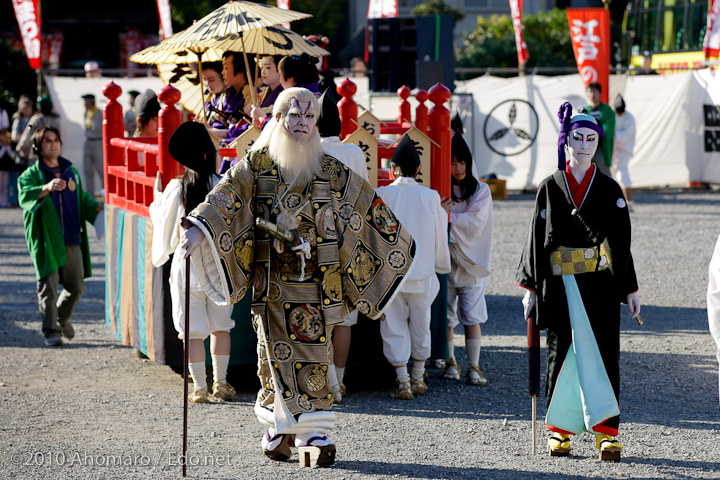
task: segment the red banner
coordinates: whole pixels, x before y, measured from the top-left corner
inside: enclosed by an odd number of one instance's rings
[[[609,92],[610,55],[611,48],[610,29],[610,11],[603,8],[568,8],[567,14],[574,52],[579,72],[586,87],[589,83],[596,82],[602,86],[602,101],[608,104]]]
[[[23,40],[23,42],[30,66],[33,69],[41,68],[42,64],[41,57],[42,52],[41,21],[38,0],[13,0],[13,6]]]
[[[523,38],[523,28],[521,14],[522,16],[522,0],[509,0],[513,22],[518,60],[519,67],[523,65],[527,62],[529,55],[526,44]]]
[[[63,31],[55,30],[49,35],[43,35],[42,56],[42,60],[51,68],[60,68],[60,62],[64,40]]]
[[[720,0],[711,0],[708,5],[707,26],[703,42],[703,49],[706,59],[720,57]]]
[[[169,0],[157,0],[158,11],[159,15],[160,25],[160,30],[162,34],[162,38],[164,39],[168,38],[173,35],[173,32],[170,7]]]

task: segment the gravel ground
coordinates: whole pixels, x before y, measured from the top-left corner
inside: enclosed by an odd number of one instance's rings
[[[573,441],[573,454],[566,458],[550,458],[545,454],[544,399],[538,400],[538,456],[531,455],[531,403],[526,390],[525,323],[521,320],[520,289],[512,284],[533,202],[532,195],[511,195],[509,200],[495,202],[494,267],[487,286],[490,320],[484,328],[481,362],[490,383],[482,388],[442,380],[438,370],[430,370],[429,392],[410,402],[389,399],[390,389],[352,392],[337,409],[337,427],[332,436],[338,445],[337,465],[329,469],[299,469],[296,458],[281,464],[264,458],[258,442],[263,431],[252,411],[257,380],[246,374],[235,386],[240,391],[233,403],[190,406],[189,449],[191,478],[411,478],[430,479],[487,478],[720,478],[720,414],[714,345],[708,331],[705,304],[707,267],[720,227],[720,192],[640,191],[635,193],[633,249],[640,283],[645,325],[639,328],[629,317],[623,321],[622,340],[621,440],[625,446],[622,463],[598,461],[593,436],[583,435]],[[72,320],[78,336],[64,348],[44,348],[35,298],[35,278],[23,238],[20,209],[0,210],[0,348],[0,478],[164,479],[181,477],[182,378],[167,367],[137,358],[133,349],[119,345],[104,321],[104,244],[92,241],[94,274]]]

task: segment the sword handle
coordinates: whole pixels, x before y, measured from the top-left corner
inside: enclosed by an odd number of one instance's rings
[[[299,241],[299,233],[296,229],[289,230],[259,217],[256,220],[256,225],[261,229],[265,231],[271,235],[284,241],[291,246],[296,246]]]
[[[584,220],[581,216],[576,208],[572,210],[571,215],[583,228],[588,236],[589,239],[594,243],[596,243],[598,239],[598,235],[597,232],[593,231]]]

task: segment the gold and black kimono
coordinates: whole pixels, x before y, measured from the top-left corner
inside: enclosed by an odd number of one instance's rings
[[[353,307],[371,318],[378,318],[403,283],[414,256],[415,242],[366,181],[331,156],[323,156],[320,171],[310,183],[301,185],[288,184],[265,148],[251,153],[228,171],[202,204],[191,213],[190,220],[203,230],[207,239],[192,257],[199,281],[210,298],[219,304],[235,304],[252,286],[254,327],[258,335],[259,376],[262,384],[255,410],[262,421],[272,414],[275,390],[269,368],[271,363],[286,406],[296,419],[301,415],[331,411],[332,401],[327,375],[331,325],[338,324]],[[310,257],[303,260],[293,251],[254,226],[256,216],[297,231],[310,245]],[[266,332],[265,342],[260,331]]]

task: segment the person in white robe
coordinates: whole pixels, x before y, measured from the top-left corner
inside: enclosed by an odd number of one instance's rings
[[[717,345],[716,357],[720,363],[720,237],[719,237],[712,257],[709,266],[709,281],[707,293],[707,304],[709,327],[710,332]],[[719,371],[719,386],[720,384],[720,369]]]
[[[391,161],[391,167],[396,179],[392,184],[375,189],[379,195],[416,240],[417,246],[416,258],[423,259],[415,264],[408,274],[408,279],[397,296],[388,306],[385,321],[381,323],[380,329],[383,342],[383,353],[396,371],[398,386],[393,396],[398,399],[409,400],[416,395],[424,393],[428,387],[424,380],[425,364],[431,353],[431,338],[430,334],[431,306],[440,289],[440,284],[436,274],[450,274],[450,254],[448,246],[448,214],[442,207],[439,193],[417,183],[415,179],[420,170],[420,158],[411,139],[405,135],[398,145]],[[413,359],[412,374],[408,373],[408,360]]]
[[[452,198],[447,200],[443,204],[450,214],[450,250],[452,266],[448,281],[448,345],[449,357],[446,361],[444,379],[460,380],[461,369],[455,358],[454,347],[454,327],[461,322],[464,329],[468,363],[466,374],[466,382],[471,385],[485,385],[487,381],[483,372],[479,368],[479,359],[481,343],[481,327],[488,319],[487,307],[485,299],[486,279],[490,272],[491,264],[493,220],[492,199],[490,188],[472,176],[472,154],[460,133],[455,133],[452,140],[451,178],[452,184]]]
[[[362,177],[366,181],[370,181],[364,153],[357,145],[343,143],[339,137],[342,125],[337,106],[331,93],[326,90],[318,101],[321,109],[318,126],[322,146],[325,153],[335,158]],[[344,318],[343,322],[335,326],[332,339],[331,362],[329,369],[329,377],[333,396],[335,403],[339,403],[346,394],[346,388],[344,384],[344,374],[351,343],[351,327],[358,323],[358,310],[353,310]]]
[[[203,124],[189,122],[181,125],[174,133],[169,142],[171,156],[187,167],[182,177],[172,179],[162,192],[159,172],[155,188],[155,197],[149,208],[149,213],[154,229],[151,254],[153,266],[159,267],[166,263],[173,254],[169,278],[173,323],[181,340],[188,341],[189,355],[189,372],[193,379],[194,387],[187,400],[194,403],[207,403],[213,400],[224,400],[234,396],[235,391],[226,379],[231,347],[230,331],[235,325],[231,318],[232,306],[219,306],[209,299],[198,282],[194,266],[190,266],[190,286],[189,339],[184,338],[185,312],[186,263],[180,245],[183,229],[181,225],[182,218],[202,201],[220,178],[214,173],[216,150]],[[214,379],[212,394],[208,393],[206,374],[205,339],[209,336]]]
[[[625,103],[621,95],[618,95],[614,105],[616,114],[614,145],[613,158],[611,169],[614,178],[620,185],[627,202],[631,205],[631,188],[632,184],[628,166],[629,162],[633,155],[636,135],[635,119],[630,113],[625,110]]]

